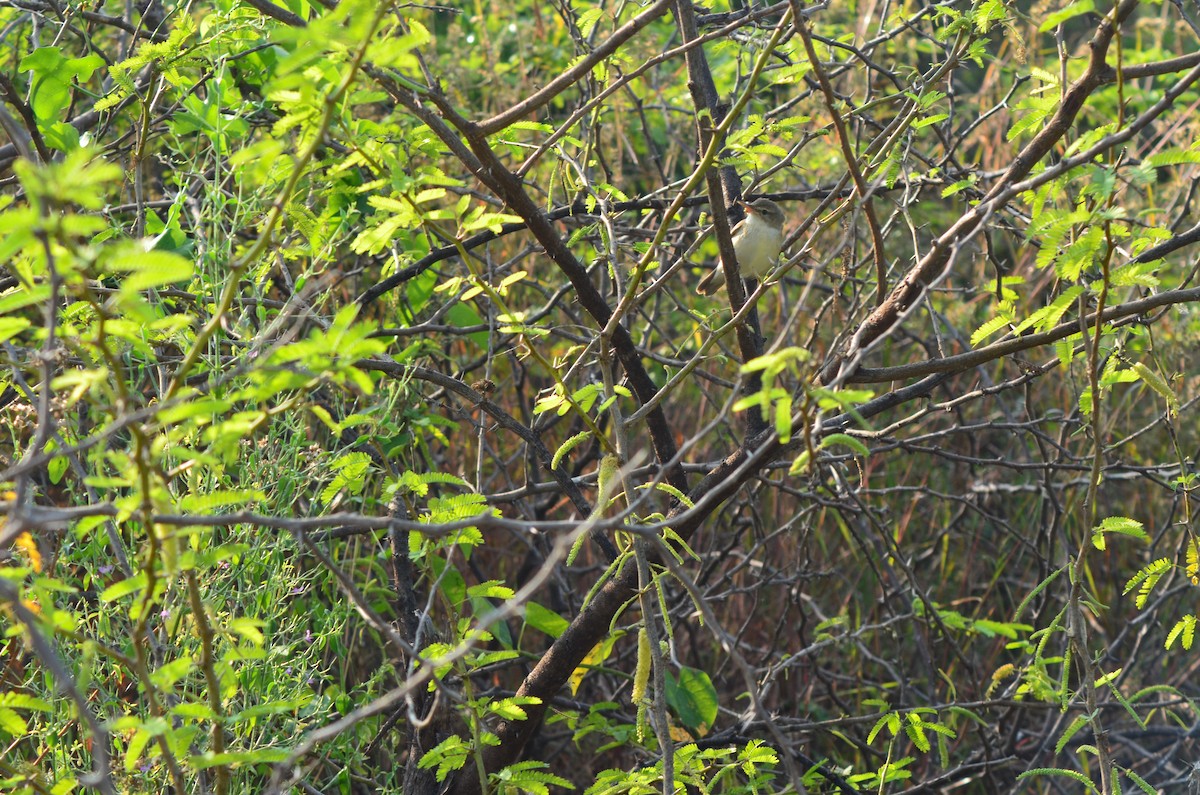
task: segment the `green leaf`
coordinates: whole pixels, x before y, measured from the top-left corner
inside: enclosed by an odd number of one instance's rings
[[[49,298],[50,288],[48,284],[41,284],[28,288],[22,286],[0,297],[0,315],[16,311],[39,304]],[[8,319],[10,323],[24,319]],[[25,320],[25,325],[29,326],[29,321]]]
[[[435,571],[439,571],[440,590],[452,607],[460,607],[467,599],[467,585],[461,573],[454,567],[445,568],[445,564],[438,558],[438,563],[435,567]],[[439,570],[444,570],[445,574],[441,574]]]
[[[5,342],[31,326],[31,322],[28,319],[16,317],[0,317],[0,343]]]
[[[261,502],[267,499],[265,492],[257,489],[218,489],[210,492],[199,494],[187,494],[180,499],[178,506],[180,511],[188,513],[206,513],[232,505],[238,505]]]
[[[146,251],[135,245],[121,247],[106,263],[113,273],[125,274],[121,282],[121,291],[127,293],[141,292],[148,289],[186,281],[191,278],[193,271],[191,262],[178,255],[169,252],[156,250]]]
[[[166,663],[150,674],[151,681],[157,686],[164,689],[168,689],[185,676],[194,668],[194,660],[186,655],[176,660]]]
[[[915,746],[923,753],[927,753],[932,749],[932,745],[924,731],[924,723],[916,713],[909,713],[906,717],[907,719],[904,726],[906,733]]]
[[[986,339],[998,332],[1009,328],[1013,321],[1012,312],[998,311],[997,315],[984,323],[973,332],[970,338],[970,343],[973,347],[977,346]]]
[[[527,760],[512,764],[489,776],[490,782],[496,784],[495,792],[527,793],[531,795],[549,795],[551,785],[558,790],[574,790],[575,786],[570,781],[544,771],[547,766],[545,762],[534,760]]]
[[[267,747],[245,752],[229,752],[218,754],[210,752],[199,755],[189,757],[189,764],[200,770],[218,766],[233,766],[267,764],[273,764],[281,762],[288,758],[290,752],[285,748],[271,748]]]
[[[1107,517],[1093,529],[1093,544],[1100,550],[1105,549],[1104,534],[1113,533],[1134,537],[1149,542],[1149,536],[1145,533],[1142,523],[1126,517]]]
[[[666,695],[667,703],[674,711],[684,725],[695,733],[704,734],[713,726],[718,713],[719,701],[714,687],[707,673],[703,671],[685,666],[681,668],[677,679],[668,672],[666,683]]]
[[[896,721],[896,715],[892,712],[888,712],[879,717],[868,734],[866,741],[868,745],[873,744],[875,739],[883,729],[888,728],[893,735],[897,728]]]
[[[1138,595],[1135,600],[1135,604],[1139,609],[1145,606],[1150,594],[1162,576],[1171,569],[1171,561],[1167,558],[1163,557],[1152,562],[1137,572],[1126,584],[1122,593],[1126,594],[1138,587]]]
[[[604,14],[603,8],[597,7],[593,7],[580,14],[576,23],[582,36],[586,38],[590,36],[596,24]]]
[[[126,772],[133,772],[137,767],[145,747],[153,739],[171,730],[165,718],[155,718],[140,725],[126,747],[124,765]]]
[[[515,591],[511,588],[502,584],[500,580],[493,580],[468,587],[468,596],[475,598],[487,599],[491,598],[503,600],[508,600],[513,598]]]
[[[437,768],[435,777],[439,783],[445,780],[448,774],[463,767],[469,757],[470,748],[459,735],[452,735],[425,753],[418,762],[418,767],[422,769]]]
[[[184,401],[177,405],[164,407],[157,414],[158,421],[164,425],[173,425],[195,418],[199,418],[196,424],[208,424],[216,420],[229,411],[233,404],[229,401],[215,398],[198,396]]]
[[[779,438],[781,444],[786,444],[791,440],[792,426],[792,419],[791,415],[792,401],[790,395],[785,394],[774,403],[774,429]]]
[[[50,703],[44,700],[27,694],[15,692],[0,693],[0,707],[4,707],[50,713],[53,708]]]
[[[540,704],[541,700],[534,697],[518,698],[514,697],[493,701],[488,704],[488,710],[494,714],[505,720],[526,720],[528,716],[523,706],[527,704]]]
[[[323,504],[328,505],[341,490],[345,489],[352,494],[360,493],[365,484],[366,478],[372,466],[371,458],[368,454],[360,452],[351,452],[340,457],[329,466],[336,472],[333,480],[321,492],[320,499]]]
[[[556,613],[535,602],[531,601],[525,604],[525,621],[527,625],[536,629],[553,638],[559,637],[569,625],[568,621]]]
[[[211,720],[215,717],[211,708],[208,704],[195,702],[180,702],[171,708],[171,714],[181,717],[196,721],[202,721]]]
[[[260,628],[267,624],[264,620],[247,617],[231,618],[226,625],[227,629],[248,640],[256,646],[262,646],[266,640]]]
[[[1083,791],[1092,792],[1098,792],[1099,790],[1089,778],[1082,774],[1074,770],[1054,768],[1035,768],[1023,772],[1017,778],[1018,782],[1031,777],[1048,776],[1060,776],[1070,778],[1085,786]]]
[[[1094,12],[1095,8],[1094,0],[1078,0],[1060,10],[1049,14],[1038,28],[1038,33],[1044,33],[1075,17]]]
[[[111,602],[133,593],[141,591],[146,586],[146,575],[144,571],[132,577],[117,582],[103,590],[98,597],[101,602]]]
[[[28,729],[28,724],[18,713],[11,709],[4,707],[0,707],[0,730],[15,738],[25,735]]]
[[[821,450],[837,445],[843,445],[848,447],[856,453],[863,456],[870,456],[870,451],[862,441],[852,436],[841,433],[835,433],[827,436],[822,439],[820,445]]]
[[[973,174],[971,178],[959,180],[943,188],[940,195],[944,198],[958,194],[958,193],[971,187],[977,182],[977,178]]]
[[[1200,163],[1200,152],[1188,149],[1168,149],[1149,156],[1142,161],[1143,165],[1152,168],[1158,168],[1179,165]]]
[[[122,173],[120,168],[106,161],[94,152],[84,149],[77,149],[70,152],[60,161],[45,165],[35,165],[23,159],[19,159],[11,166],[30,196],[45,197],[59,203],[73,202],[87,209],[96,210],[103,206],[107,198],[111,184],[120,179]],[[79,216],[67,216],[63,221],[72,220],[79,223]]]
[[[1190,650],[1194,641],[1197,619],[1196,615],[1185,615],[1177,621],[1168,634],[1163,647],[1168,650],[1172,647],[1176,640],[1180,640],[1183,650]]]
[[[30,89],[31,97],[30,106],[39,123],[56,119],[69,105],[73,81],[87,82],[95,70],[105,65],[104,59],[95,52],[81,58],[66,58],[59,47],[40,47],[20,60],[19,71],[31,72]]]

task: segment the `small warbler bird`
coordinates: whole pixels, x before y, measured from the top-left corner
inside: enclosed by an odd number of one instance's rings
[[[745,278],[758,278],[768,273],[780,253],[782,247],[784,214],[779,205],[767,198],[760,198],[750,203],[738,202],[746,211],[746,217],[733,227],[733,245],[741,276]],[[722,265],[719,263],[703,277],[697,286],[697,293],[709,296],[725,285],[725,276]]]

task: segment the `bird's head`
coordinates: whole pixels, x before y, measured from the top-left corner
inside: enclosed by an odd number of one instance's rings
[[[782,208],[773,200],[765,198],[759,198],[751,202],[738,201],[748,214],[756,216],[773,227],[781,229],[784,222],[784,214]]]

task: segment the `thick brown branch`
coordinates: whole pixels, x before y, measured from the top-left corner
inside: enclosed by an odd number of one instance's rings
[[[587,654],[610,630],[613,619],[635,594],[637,571],[635,566],[627,564],[621,572],[607,583],[540,659],[518,690],[517,696],[537,696],[543,703],[525,705],[526,720],[502,722],[495,730],[500,743],[483,748],[485,769],[493,772],[519,759],[524,747],[539,729],[551,696],[560,691]],[[671,528],[686,539],[726,499],[730,496],[765,463],[773,459],[779,451],[778,438],[770,431],[764,431],[751,443],[758,445],[751,454],[742,449],[730,455],[698,484],[689,496],[698,504],[702,499],[707,507],[689,510],[679,505],[668,516],[682,518]],[[451,791],[456,795],[480,795],[479,780],[472,769],[458,778]]]
[[[747,300],[733,245],[731,226],[725,208],[733,205],[741,196],[741,185],[735,169],[726,165],[718,171],[710,169],[705,176],[716,237],[720,253],[720,267],[725,270],[726,291],[733,313],[738,315]],[[696,108],[698,151],[701,156],[711,148],[716,131],[721,130],[728,108],[722,105],[703,47],[691,47],[686,51],[685,58],[689,79],[688,85]],[[762,337],[757,313],[752,310],[748,323],[739,323],[736,328],[736,335],[743,362],[748,362],[762,354]],[[674,0],[673,6],[677,24],[686,46],[700,39],[694,9],[690,0]],[[747,412],[747,436],[755,436],[766,427],[760,412]],[[756,371],[750,378],[744,390],[749,393],[757,392],[761,386],[761,376]],[[722,133],[716,144],[723,149],[725,142]],[[756,69],[750,80],[755,80],[760,72]],[[752,91],[754,86],[752,81],[747,90]]]
[[[531,448],[582,517],[590,515],[593,508],[578,486],[561,466],[553,466],[553,456],[535,432],[512,417],[499,406],[460,380],[430,369],[421,367],[407,367],[385,360],[367,360],[359,364],[365,369],[375,369],[401,376],[410,374],[416,378],[436,384],[471,401],[493,418],[504,428],[520,438]],[[610,562],[616,559],[617,551],[607,536],[597,531],[592,537]]]
[[[286,8],[276,5],[268,0],[245,0],[248,4],[265,15],[292,27],[306,27],[306,21]]]
[[[527,230],[527,225],[521,221],[501,225],[497,231],[485,230],[455,243],[434,249],[419,260],[386,278],[364,291],[357,301],[361,306],[369,305],[386,293],[416,277],[435,264],[458,256],[461,250],[470,251],[492,241],[513,233]],[[662,210],[668,206],[670,202],[659,199],[636,199],[622,202],[604,202],[603,209],[610,213],[655,209]],[[578,216],[592,216],[597,210],[596,206],[589,209],[585,202],[581,200],[546,212],[546,217],[552,221]],[[685,202],[685,206],[702,205],[706,201],[701,197],[696,197]]]
[[[1044,332],[1004,340],[973,351],[928,361],[891,367],[875,368],[861,368],[845,380],[849,383],[877,383],[921,377],[935,373],[958,372],[1023,351],[1045,346],[1080,332],[1081,321],[1073,319]],[[1108,307],[1102,313],[1103,322],[1109,322],[1121,318],[1139,315],[1159,307],[1200,301],[1200,287],[1161,293],[1135,301]],[[1096,316],[1093,312],[1083,320],[1082,327],[1095,328]]]
[[[137,37],[156,42],[167,41],[167,34],[150,30],[117,16],[100,13],[94,11],[73,7],[70,12],[70,16],[77,16],[92,23],[114,27]],[[51,16],[60,22],[65,20],[62,10],[54,4],[35,0],[9,0],[8,5]]]
[[[468,144],[480,164],[480,179],[486,176],[500,197],[513,212],[521,217],[545,251],[572,283],[579,303],[599,325],[605,326],[612,317],[612,309],[593,284],[585,268],[556,231],[546,214],[525,191],[520,179],[503,165],[488,144],[482,131],[460,118],[450,120],[465,131]],[[646,371],[634,341],[626,328],[619,325],[614,329],[612,343],[635,395],[641,403],[650,402],[657,393],[657,387]],[[677,448],[673,434],[660,407],[647,416],[647,423],[658,462],[667,462],[674,459]],[[681,468],[676,465],[669,468],[664,475],[666,481],[679,490],[687,491],[686,479]]]
[[[1105,61],[1108,48],[1116,31],[1137,6],[1137,0],[1120,0],[1114,14],[1105,16],[1089,44],[1090,60],[1085,72],[1067,91],[1058,110],[1046,126],[1017,155],[1003,176],[980,203],[973,208],[949,230],[935,241],[931,249],[896,285],[886,299],[859,327],[851,345],[830,362],[820,374],[826,384],[837,376],[841,363],[859,349],[878,339],[917,298],[926,284],[946,267],[958,243],[970,236],[989,215],[996,210],[995,201],[1028,174],[1033,167],[1042,160],[1070,129],[1087,99],[1095,89],[1112,78],[1114,71]]]

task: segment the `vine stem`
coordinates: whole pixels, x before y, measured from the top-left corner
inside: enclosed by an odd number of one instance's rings
[[[233,303],[239,288],[240,279],[252,263],[257,262],[272,242],[275,230],[283,216],[286,207],[309,163],[323,144],[339,104],[350,88],[362,67],[370,44],[384,17],[390,10],[390,3],[378,3],[374,15],[340,83],[324,99],[321,118],[310,141],[297,158],[287,181],[276,197],[263,223],[262,231],[249,250],[231,265],[229,275],[213,315],[200,331],[163,396],[164,401],[174,397],[185,382],[187,375],[197,362],[209,340],[214,336]]]

